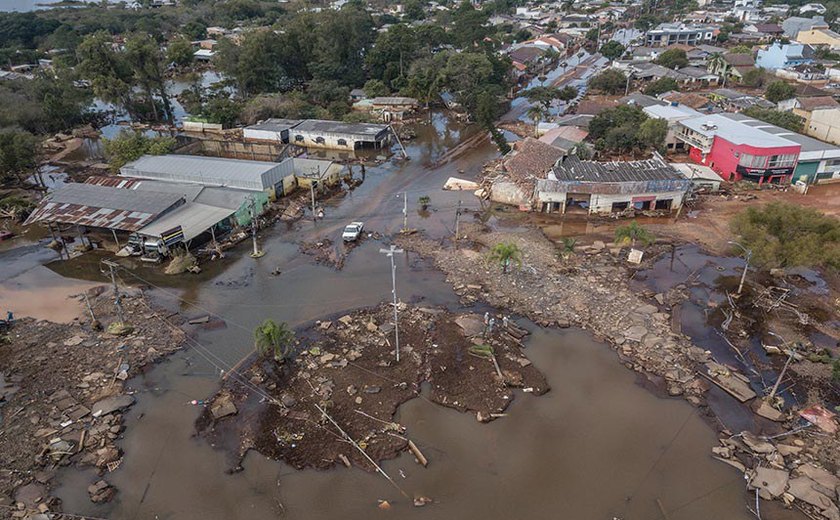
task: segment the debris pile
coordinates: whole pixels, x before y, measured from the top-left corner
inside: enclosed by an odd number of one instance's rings
[[[538,396],[549,390],[546,380],[525,356],[521,340],[528,333],[502,316],[455,315],[443,309],[399,305],[400,361],[395,361],[393,305],[384,305],[327,321],[320,321],[300,334],[294,360],[280,364],[269,358],[258,359],[229,380],[211,402],[197,422],[197,430],[215,444],[233,451],[240,460],[250,448],[298,468],[311,467],[326,468],[339,464],[375,470],[371,462],[391,458],[409,449],[421,464],[428,464],[418,445],[407,437],[406,428],[392,420],[400,404],[420,396],[420,384],[430,383],[429,401],[474,414],[482,423],[501,417],[516,395],[515,388]],[[360,448],[344,440],[338,428],[346,432]]]
[[[781,500],[789,507],[795,507],[804,512],[810,518],[840,519],[840,511],[837,507],[840,490],[840,477],[819,466],[812,442],[808,441],[807,436],[821,433],[812,431],[814,424],[809,423],[777,436],[761,437],[745,432],[721,439],[720,445],[712,449],[714,458],[732,466],[745,474],[749,489],[765,500]]]
[[[3,427],[0,431],[0,505],[12,505],[25,514],[55,512],[60,508],[59,501],[49,495],[49,487],[57,467],[72,465],[95,467],[100,476],[115,470],[121,462],[122,453],[115,443],[124,430],[122,413],[135,402],[133,397],[125,392],[124,383],[147,364],[155,362],[179,348],[185,338],[183,332],[163,327],[142,294],[135,292],[123,296],[122,303],[126,320],[133,328],[127,335],[116,336],[99,330],[89,315],[68,325],[30,319],[18,320],[8,332],[4,343],[0,343],[0,407],[3,415]],[[111,291],[101,285],[88,291],[92,314],[106,326],[117,320]],[[111,500],[116,490],[105,481],[91,484],[90,495],[94,503]]]

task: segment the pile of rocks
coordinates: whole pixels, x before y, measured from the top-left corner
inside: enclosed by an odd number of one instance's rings
[[[23,319],[16,322],[8,336],[9,343],[0,347],[0,365],[6,385],[13,385],[13,393],[7,387],[0,402],[4,409],[3,431],[0,437],[0,505],[14,505],[25,516],[34,512],[56,511],[59,502],[49,496],[49,488],[57,467],[72,465],[95,467],[100,476],[119,467],[122,453],[115,443],[123,431],[123,412],[135,402],[124,386],[126,381],[146,364],[158,361],[181,346],[186,336],[181,330],[165,327],[156,317],[156,312],[139,292],[124,295],[122,301],[127,327],[121,327],[121,336],[101,331],[100,323],[107,328],[117,320],[111,294],[103,288],[94,288],[88,293],[97,324],[88,316],[67,324]],[[116,490],[98,483],[95,491],[91,491],[91,499],[97,502],[110,500]],[[39,488],[38,501],[34,503],[32,486]],[[169,323],[180,323],[180,317],[168,316]]]

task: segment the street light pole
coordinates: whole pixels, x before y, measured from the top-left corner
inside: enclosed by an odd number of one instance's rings
[[[392,279],[392,292],[393,300],[394,320],[395,342],[395,352],[396,362],[399,363],[400,358],[399,335],[398,315],[396,285],[396,267],[394,259],[395,254],[405,252],[401,249],[398,249],[392,244],[389,249],[380,249],[380,253],[386,254],[390,258]]]
[[[745,279],[749,265],[751,259],[752,251],[741,244],[737,242],[733,241],[728,241],[729,244],[737,246],[743,250],[745,254],[745,263],[738,288],[737,293],[739,296],[742,292],[743,286],[745,282]]]

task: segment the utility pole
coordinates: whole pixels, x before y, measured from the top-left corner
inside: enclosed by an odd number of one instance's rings
[[[380,253],[386,254],[390,258],[392,279],[392,292],[393,298],[394,320],[395,342],[395,354],[396,362],[399,363],[400,357],[399,336],[398,315],[396,285],[396,279],[395,275],[396,271],[396,265],[394,259],[395,254],[405,252],[401,249],[398,249],[392,244],[389,249],[380,249]]]
[[[118,265],[111,261],[107,260],[103,260],[104,264],[109,267],[110,271],[110,276],[112,281],[114,292],[115,301],[115,305],[117,310],[118,318],[120,323],[125,323],[123,311],[121,303],[121,298],[116,280],[115,269]]]
[[[265,255],[265,252],[259,249],[258,245],[257,234],[258,228],[257,224],[256,203],[254,197],[250,196],[251,227],[253,247],[253,250],[250,256],[253,258],[259,258]]]
[[[748,270],[749,264],[751,259],[752,251],[741,244],[737,242],[733,241],[728,241],[729,244],[737,246],[743,250],[745,254],[745,263],[738,288],[737,293],[739,295],[741,294],[745,282],[745,278]]]
[[[457,247],[457,243],[459,236],[459,224],[461,212],[461,204],[462,202],[459,198],[456,211],[455,218],[455,237],[454,237]]]
[[[768,398],[772,400],[774,397],[782,380],[783,380],[785,374],[796,353],[796,345],[790,349],[789,356],[784,365],[782,370],[769,395]],[[779,335],[771,331],[770,334],[780,339],[783,343],[783,348],[787,347],[788,343]]]

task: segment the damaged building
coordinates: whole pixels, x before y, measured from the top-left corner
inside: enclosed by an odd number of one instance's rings
[[[538,211],[545,212],[601,214],[619,213],[633,209],[643,211],[653,210],[670,212],[679,209],[692,182],[656,154],[652,159],[626,162],[609,162],[583,161],[572,154],[559,160],[544,179],[537,181],[534,193],[534,206]]]

